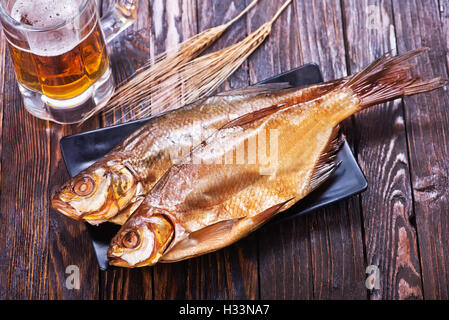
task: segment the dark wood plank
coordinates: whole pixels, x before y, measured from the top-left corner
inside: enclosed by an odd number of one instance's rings
[[[96,299],[100,298],[100,292],[101,288],[100,275],[94,251],[92,247],[91,240],[84,225],[64,217],[52,210],[49,203],[50,220],[49,239],[49,299]],[[59,141],[65,136],[98,128],[100,125],[100,120],[99,116],[95,116],[81,126],[60,126],[51,124],[51,153],[52,157],[51,162],[51,168],[50,187],[51,193],[59,188],[59,186],[69,178],[68,174],[61,155]],[[67,289],[65,282],[68,275],[65,270],[69,266],[78,266],[80,273],[80,290]],[[98,1],[98,9],[100,14],[108,9],[112,1]]]
[[[439,0],[440,17],[441,21],[441,30],[445,40],[445,45],[444,43],[447,52],[446,57],[446,63],[449,67],[449,49],[448,51],[449,45],[449,0]]]
[[[112,67],[117,87],[131,78],[139,67],[143,66],[150,58],[154,58],[156,54],[161,52],[155,53],[153,33],[151,13],[151,7],[147,1],[139,1],[138,14],[135,23],[126,30],[108,45],[109,49]],[[101,126],[110,126],[114,124],[122,123],[139,118],[137,112],[133,112],[128,108],[121,108],[112,112],[102,113],[101,118]],[[103,1],[103,12],[106,12],[111,1]]]
[[[361,203],[364,223],[367,263],[380,269],[380,289],[370,292],[370,299],[399,299],[422,298],[422,292],[419,257],[416,230],[411,220],[413,216],[412,192],[410,184],[409,163],[403,110],[401,101],[395,101],[360,113],[355,116],[355,130],[352,139],[357,150],[358,160],[370,184],[369,190],[361,196]],[[344,5],[344,13],[349,66],[351,74],[357,72],[385,53],[396,50],[396,37],[393,25],[393,17],[391,1],[353,0],[345,0]]]
[[[313,277],[313,299],[366,299],[364,256],[362,241],[362,224],[358,197],[348,200],[306,217],[305,222],[310,235],[311,266]],[[303,63],[315,62],[321,66],[325,80],[330,80],[346,76],[347,70],[343,32],[342,13],[339,1],[295,1],[295,14],[298,27],[297,40]],[[349,138],[353,134],[352,121],[348,120],[344,124],[344,130]]]
[[[2,31],[0,37],[0,101],[0,132],[3,132],[3,120],[4,102],[6,83],[5,85],[6,76],[5,78],[6,70],[6,55],[9,54],[8,52],[6,40]],[[3,261],[0,257],[0,273],[5,275],[0,277],[0,299],[6,299],[7,295],[7,286],[8,280],[5,272],[8,268],[7,263],[7,257]],[[3,135],[0,135],[0,160],[3,153]],[[6,241],[1,239],[3,237],[0,237],[0,242],[2,246],[6,244]],[[2,161],[0,161],[0,174],[2,171]],[[3,215],[0,211],[0,222]],[[1,188],[0,190],[0,196],[1,194]],[[0,178],[1,180],[1,173]]]
[[[333,299],[364,300],[368,296],[366,295],[363,253],[363,245],[361,239],[361,221],[359,213],[360,208],[359,200],[356,196],[351,199],[332,206],[308,220],[308,224],[311,230],[312,263],[314,275],[314,299],[324,300]]]
[[[180,263],[133,270],[121,269],[99,272],[89,238],[83,224],[72,221],[51,210],[49,199],[52,192],[68,178],[59,149],[59,140],[66,135],[116,123],[124,113],[122,109],[113,115],[94,118],[81,127],[55,125],[32,117],[25,110],[17,87],[9,54],[3,40],[0,45],[0,157],[0,299],[241,299],[367,299],[365,267],[372,265],[380,267],[381,289],[368,294],[371,299],[449,299],[448,249],[444,244],[449,242],[449,197],[447,192],[449,165],[449,98],[444,90],[389,103],[364,112],[345,122],[344,130],[370,183],[370,189],[364,194],[316,213],[277,225],[269,225],[235,245],[215,253]],[[420,60],[416,72],[425,76],[448,76],[449,0],[407,1],[393,0],[333,1],[296,0],[275,25],[272,34],[259,50],[221,88],[242,87],[308,62],[317,62],[321,67],[326,80],[334,79],[359,70],[378,56],[391,49],[400,53],[425,45],[433,49]],[[124,79],[146,60],[198,32],[227,21],[251,1],[143,0],[137,23],[110,47],[117,81]],[[274,0],[261,0],[256,9],[225,33],[210,51],[235,43],[270,18],[282,2]],[[65,285],[66,268],[72,264],[80,268],[81,290],[68,290]]]
[[[260,288],[260,299],[313,299],[313,290],[309,232],[305,216],[288,222],[266,227],[258,233]],[[251,82],[254,83],[299,66],[303,64],[299,50],[297,35],[298,31],[294,9],[291,4],[274,25],[272,33],[261,47],[249,59],[249,70]],[[263,23],[270,20],[281,6],[282,2],[262,0],[258,5],[257,10],[250,14],[249,30],[254,30]]]
[[[47,260],[48,256],[47,241],[49,223],[47,203],[48,193],[48,181],[50,157],[50,138],[48,122],[39,120],[31,116],[24,108],[16,82],[11,59],[7,53],[3,71],[5,85],[2,102],[3,116],[2,139],[2,167],[0,188],[1,192],[0,239],[0,278],[2,297],[9,299],[44,299],[48,297],[47,284]]]
[[[9,54],[7,47],[6,39],[5,38],[3,32],[0,35],[0,91],[0,101],[4,102],[3,101],[5,93],[5,89],[6,85],[5,81],[6,55]],[[3,126],[3,104],[0,109],[0,132],[2,132]],[[2,155],[2,138],[0,135],[0,159]],[[1,171],[1,160],[0,162],[0,173]],[[1,189],[0,192],[1,194]]]
[[[48,195],[42,196],[43,201],[45,201],[47,207],[45,213],[49,215],[48,244],[48,291],[49,299],[98,299],[99,285],[99,271],[91,241],[84,224],[68,218],[53,210],[51,207],[50,197],[59,187],[69,179],[67,171],[62,158],[59,142],[62,137],[69,135],[94,129],[98,127],[98,118],[93,118],[81,126],[62,126],[54,124],[49,124],[47,130],[50,137],[49,154],[49,176]],[[67,287],[66,280],[69,275],[72,271],[66,269],[71,266],[75,266],[79,269],[80,283],[80,289],[72,289]]]
[[[314,215],[310,215],[307,220],[308,226],[311,230],[310,235],[312,256],[314,299],[366,299],[364,256],[362,241],[362,225],[358,196],[353,198],[330,207]],[[299,31],[301,50],[305,62],[315,62],[321,66],[325,80],[341,78],[347,74],[347,68],[343,33],[342,10],[338,1],[323,1],[318,4],[314,1],[297,2],[298,21],[302,21]],[[343,123],[343,128],[350,142],[354,132],[351,118]]]
[[[8,53],[5,58],[2,41],[2,75],[8,78],[8,86],[2,87],[2,112],[9,114],[2,136],[5,149],[9,154],[2,154],[3,173],[8,178],[2,179],[8,186],[1,187],[4,198],[4,205],[2,209],[2,227],[7,228],[2,234],[10,234],[11,238],[3,237],[5,253],[1,253],[2,261],[1,265],[6,269],[0,273],[7,278],[2,286],[2,295],[7,298],[34,299],[63,299],[98,298],[98,274],[90,243],[86,236],[82,225],[69,220],[51,210],[50,199],[53,190],[62,184],[68,178],[62,163],[58,140],[65,134],[76,132],[73,128],[56,125],[32,117],[25,110],[15,81],[13,68]],[[80,269],[81,290],[68,290],[65,285],[66,268],[72,264]],[[88,124],[78,130],[89,128]]]
[[[117,83],[121,83],[134,73],[136,69],[144,64],[149,58],[151,54],[153,44],[150,14],[151,7],[148,1],[141,1],[140,3],[137,21],[127,30],[109,45],[109,50],[115,78]],[[153,276],[151,268],[135,269],[134,270],[114,268],[105,272],[100,270],[100,299],[152,299],[153,295],[153,289],[152,280]],[[133,118],[123,112],[124,110],[119,110],[111,116],[102,115],[101,126],[110,126],[121,120],[124,114],[127,121]]]
[[[418,234],[424,296],[425,299],[449,299],[448,270],[449,249],[446,244],[449,240],[449,197],[447,193],[449,165],[449,98],[446,90],[442,89],[435,92],[405,98],[405,122],[407,130],[414,204]],[[441,76],[448,78],[448,73],[446,61],[447,43],[441,28],[439,6],[439,2],[435,0],[423,1],[403,1],[393,0],[394,18],[396,29],[398,51],[403,52],[423,46],[427,46],[431,48],[430,52],[422,57],[416,69],[416,73],[426,77]]]
[[[228,248],[208,255],[187,261],[169,265],[160,264],[155,267],[155,299],[254,299],[258,297],[257,258],[257,244],[253,235]],[[207,1],[198,1],[198,32],[221,24],[230,20],[246,7],[250,2],[238,1]],[[233,26],[206,52],[209,52],[223,48],[243,39],[246,35],[245,18],[243,18]],[[248,85],[248,76],[247,65],[245,64],[231,76],[221,89],[229,88],[244,87]]]
[[[336,79],[346,75],[347,71],[344,42],[343,34],[342,15],[341,9],[339,1],[333,1],[329,0],[321,1],[295,1],[295,13],[298,30],[297,38],[299,49],[299,54],[305,63],[311,62],[319,64],[322,70],[325,80]]]

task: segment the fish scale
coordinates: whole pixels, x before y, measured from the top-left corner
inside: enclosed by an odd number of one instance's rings
[[[355,113],[377,104],[404,96],[434,90],[444,85],[446,81],[440,78],[424,81],[409,75],[409,71],[412,66],[408,61],[424,51],[419,49],[400,56],[385,55],[360,73],[351,77],[344,83],[318,97],[295,105],[285,106],[281,104],[270,106],[245,115],[227,124],[195,148],[179,163],[170,168],[151,190],[141,205],[129,218],[112,240],[108,252],[111,265],[126,267],[139,267],[153,265],[159,262],[174,262],[194,257],[220,249],[235,242],[254,231],[279,213],[284,211],[312,192],[331,176],[339,165],[335,156],[343,142],[338,135],[338,124]],[[274,130],[278,131],[277,156],[269,165],[273,167],[271,175],[262,174],[267,164],[221,164],[222,160],[229,151],[244,147],[248,141]],[[164,230],[163,237],[152,239],[145,235],[151,230]],[[130,238],[136,240],[131,243],[123,241]],[[147,251],[152,246],[153,252]]]
[[[289,105],[302,101],[313,99],[333,88],[344,80],[331,82],[298,89],[285,89],[286,84],[275,84],[261,85],[248,88],[232,90],[197,102],[179,109],[151,119],[148,123],[127,138],[103,158],[62,186],[53,198],[52,203],[54,209],[72,218],[79,220],[84,220],[92,224],[99,224],[107,221],[123,224],[129,216],[138,206],[144,197],[160,178],[174,163],[178,159],[230,121],[244,115],[278,103]],[[85,195],[76,194],[73,189],[73,185],[80,187],[92,189],[92,193]],[[126,188],[115,188],[118,192],[114,192],[113,187],[125,184]],[[109,185],[107,181],[111,175],[116,179]],[[100,191],[107,194],[98,195]],[[83,185],[87,180],[89,185]]]
[[[222,215],[221,219],[229,219],[257,215],[262,207],[268,208],[292,198],[301,199],[310,192],[308,181],[319,158],[331,138],[334,128],[340,121],[335,121],[327,123],[317,122],[315,118],[306,116],[321,110],[325,111],[320,100],[301,107],[286,109],[251,124],[251,128],[245,128],[246,136],[257,136],[261,130],[278,130],[281,134],[279,138],[279,154],[283,157],[276,168],[276,179],[260,174],[261,165],[240,166],[237,170],[234,166],[219,165],[202,168],[198,164],[199,173],[190,173],[189,180],[193,183],[182,187],[188,190],[195,190],[194,198],[188,196],[181,201],[184,206],[173,208],[179,211],[177,217],[181,223],[190,218],[190,214],[196,209],[209,208],[220,202],[217,212],[232,212],[232,215]],[[233,134],[224,133],[225,139],[215,139],[202,150],[196,149],[197,156],[201,158],[203,154],[207,155],[217,145],[239,146],[235,144],[236,136],[241,133],[238,131]],[[329,97],[322,98],[332,105],[343,105],[356,107],[352,99],[338,94],[337,98]],[[195,196],[204,198],[204,192],[211,190],[219,190],[210,197],[213,201],[198,205],[199,201]],[[210,177],[211,172],[219,172],[219,177],[211,180],[199,178],[202,174]],[[179,193],[170,191],[175,188],[165,183],[164,192],[170,192],[174,196],[179,197]],[[204,216],[200,213],[195,215],[195,223],[204,224],[201,220]],[[307,145],[292,142],[299,139],[309,141]],[[177,187],[179,176],[174,176],[171,179]],[[216,180],[220,181],[219,188],[212,187]],[[227,188],[223,180],[228,181],[231,187]],[[195,172],[195,168],[189,167],[188,170]],[[222,222],[220,218],[211,223]],[[165,196],[158,204],[166,200]],[[248,180],[248,175],[254,178]],[[237,179],[230,179],[233,175]],[[194,206],[189,205],[190,201]],[[203,181],[205,185],[201,185]]]

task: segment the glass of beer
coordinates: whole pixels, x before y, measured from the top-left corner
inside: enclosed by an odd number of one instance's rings
[[[63,124],[70,124],[79,122],[95,108],[100,108],[106,104],[114,92],[115,85],[112,74],[106,44],[135,20],[138,0],[117,0],[100,21],[96,0],[0,0],[0,19],[13,62],[20,91],[23,97],[25,107],[30,113],[39,118]]]

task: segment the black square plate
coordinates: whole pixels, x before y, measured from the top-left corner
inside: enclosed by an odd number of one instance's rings
[[[74,176],[101,158],[128,136],[148,121],[148,118],[136,121],[65,137],[60,142],[63,157],[70,176]],[[275,222],[284,221],[315,210],[365,191],[368,185],[365,177],[358,165],[347,143],[345,144],[337,157],[343,162],[332,178],[316,191],[301,201],[287,212],[283,213]],[[109,243],[113,236],[118,231],[119,227],[112,224],[106,223],[96,227],[87,224],[100,269],[105,270],[109,267],[106,254]],[[315,84],[323,81],[319,67],[313,64],[309,64],[261,82],[262,83],[286,82],[295,87]]]

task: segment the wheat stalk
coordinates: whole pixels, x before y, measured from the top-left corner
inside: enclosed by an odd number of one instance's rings
[[[257,4],[258,0],[254,0],[238,15],[230,21],[225,24],[212,28],[206,30],[190,38],[177,46],[159,55],[155,58],[151,59],[131,76],[131,80],[122,82],[118,87],[105,109],[114,109],[119,106],[124,105],[128,105],[135,101],[136,98],[142,98],[152,93],[151,84],[155,82],[162,82],[167,81],[179,71],[180,67],[198,56],[212,44],[233,24]],[[84,116],[83,122],[101,110],[103,108],[96,108]]]
[[[182,82],[164,83],[157,84],[154,89],[154,93],[151,99],[152,102],[151,109],[147,109],[143,116],[150,116],[152,111],[156,114],[191,103],[199,99],[210,95],[232,74],[236,71],[247,58],[261,45],[271,32],[272,26],[279,16],[292,1],[288,0],[278,11],[273,18],[243,40],[236,44],[224,49],[198,58],[188,63],[181,68],[179,76]],[[173,104],[173,99],[166,100],[168,95],[172,96],[177,93],[183,98],[177,103]]]
[[[233,73],[237,70],[244,61],[255,51],[271,32],[272,26],[292,0],[287,0],[271,20],[263,25],[257,30],[238,43],[216,52],[188,61],[180,63],[175,71],[169,71],[160,78],[143,77],[133,86],[128,86],[120,90],[121,94],[115,98],[106,112],[112,112],[124,105],[133,105],[131,112],[136,110],[141,106],[138,117],[142,118],[179,108],[211,94]]]

